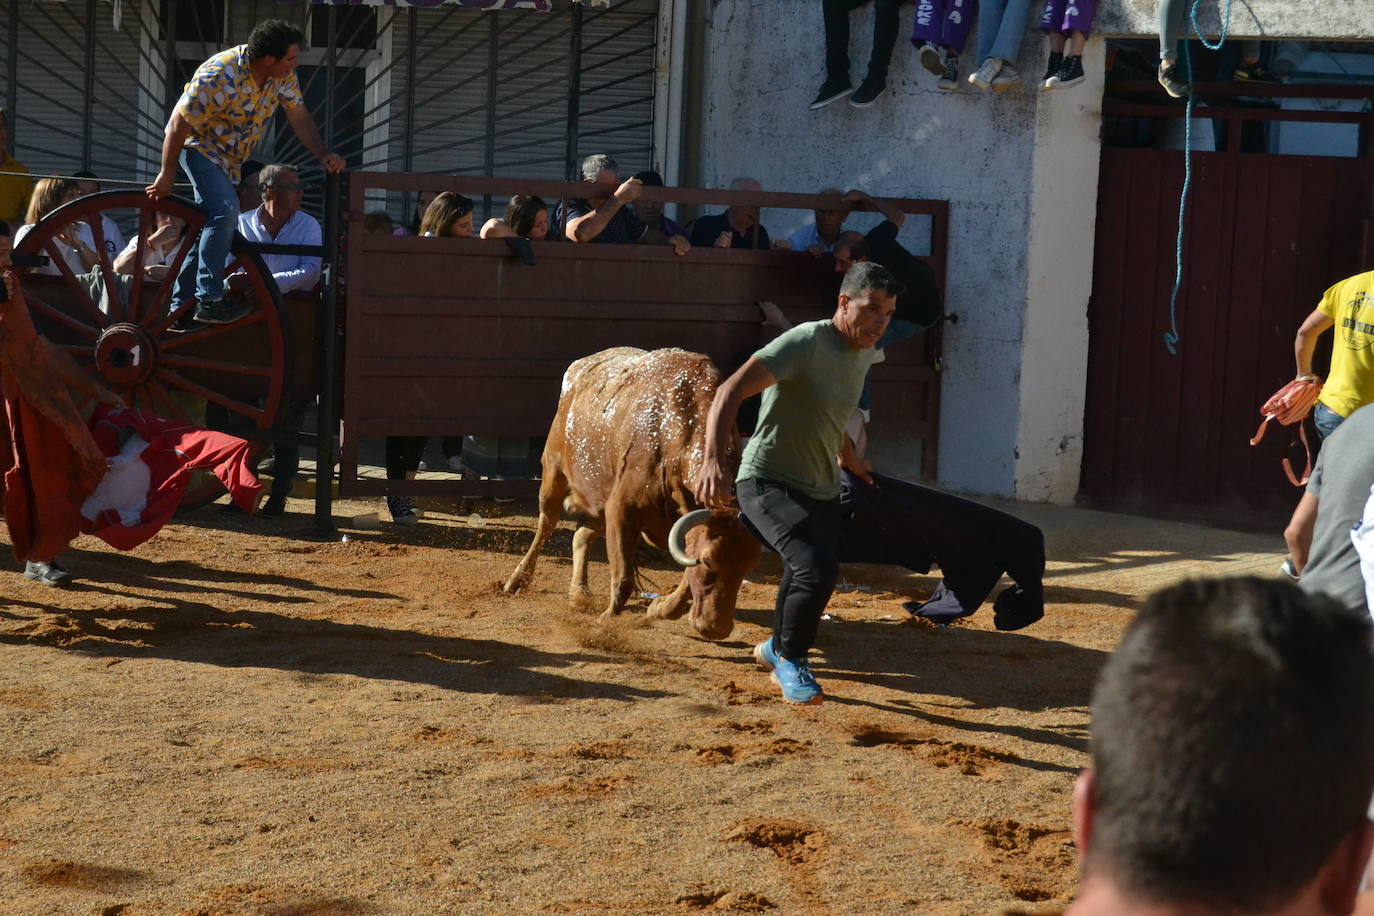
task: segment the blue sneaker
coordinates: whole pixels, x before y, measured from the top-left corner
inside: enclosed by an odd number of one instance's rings
[[[771,672],[771,679],[781,688],[784,701],[799,705],[820,705],[823,701],[823,691],[810,670],[809,662],[805,659],[795,661],[787,659],[777,654],[773,646],[773,639],[769,638],[754,647],[753,654],[760,666]]]

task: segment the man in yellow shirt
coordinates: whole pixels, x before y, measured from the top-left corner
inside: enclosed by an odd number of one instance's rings
[[[1374,271],[1367,271],[1346,279],[1328,289],[1317,307],[1304,321],[1295,337],[1295,353],[1298,379],[1312,379],[1311,362],[1317,339],[1329,328],[1336,327],[1330,370],[1314,412],[1314,422],[1323,439],[1360,406],[1374,401]]]
[[[150,199],[160,199],[171,193],[179,161],[191,179],[197,202],[210,211],[197,248],[188,253],[178,276],[174,296],[175,307],[196,299],[195,321],[225,325],[244,317],[248,308],[225,301],[223,270],[231,246],[239,214],[238,184],[242,166],[259,142],[279,105],[301,142],[330,173],[342,170],[345,161],[327,150],[305,105],[295,72],[303,32],[283,20],[267,20],[254,27],[246,43],[217,54],[200,65],[178,101],[165,130],[160,172],[146,191]]]
[[[33,184],[32,179],[18,175],[0,174],[0,220],[16,224],[23,223]],[[8,115],[4,108],[0,108],[0,173],[28,173],[28,169],[9,154],[9,134]]]

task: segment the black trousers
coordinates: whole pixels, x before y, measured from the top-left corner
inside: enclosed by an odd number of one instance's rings
[[[784,564],[775,607],[774,636],[776,651],[786,659],[803,660],[815,641],[820,618],[838,580],[839,566],[835,548],[839,522],[839,500],[818,501],[772,480],[748,479],[737,483],[736,490],[744,521],[756,537],[779,554]]]
[[[395,436],[387,436],[385,442],[385,451],[387,480],[405,480],[407,473],[417,472],[427,441],[427,437]]]
[[[871,2],[876,2],[873,43],[866,80],[884,82],[899,32],[899,7],[902,0],[823,0],[827,78],[848,81],[850,72],[848,51],[850,35],[849,18],[850,12]]]

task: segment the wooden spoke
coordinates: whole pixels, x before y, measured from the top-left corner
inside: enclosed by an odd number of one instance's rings
[[[264,411],[250,404],[239,401],[194,382],[167,368],[159,368],[156,374],[158,380],[196,395],[250,419],[255,423],[260,424],[266,419]]]
[[[154,412],[158,412],[156,405],[160,402],[164,407],[170,410],[170,415],[189,424],[191,420],[165,387],[155,379],[151,379],[140,389],[148,398]]]
[[[26,294],[26,302],[33,308],[54,320],[79,333],[93,342],[99,337],[100,329],[77,320],[38,297]]]
[[[208,326],[167,338],[161,344],[162,352],[166,353],[190,344],[204,341],[228,332],[237,330],[263,321],[266,313],[262,310],[257,310],[239,321],[229,324]]]
[[[197,369],[269,378],[274,375],[271,367],[241,364],[187,356],[173,356],[164,354],[161,360],[163,365],[181,369]]]
[[[151,236],[155,225],[155,211],[149,207],[143,207],[140,211],[139,224],[136,237],[134,269],[129,302],[128,320],[137,323],[141,321],[142,311],[141,307],[144,281],[144,271],[147,239]]]
[[[103,222],[103,211],[96,211],[96,218],[88,219],[86,224],[90,227],[98,258],[98,264],[109,304],[112,320],[126,320],[125,315],[128,308],[119,296],[118,281],[113,269],[113,264],[106,245]]]
[[[50,238],[44,245],[52,264],[56,265],[61,275],[65,280],[68,286],[78,294],[78,300],[95,320],[97,326],[102,329],[110,324],[109,317],[103,313],[85,285],[78,280],[58,247],[56,238]]]

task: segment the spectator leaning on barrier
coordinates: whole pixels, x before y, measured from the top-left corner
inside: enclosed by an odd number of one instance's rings
[[[774,247],[767,231],[759,221],[759,207],[752,205],[733,205],[722,213],[702,216],[693,223],[691,242],[695,247],[709,247],[764,250]],[[763,191],[761,183],[752,178],[740,177],[731,182],[730,189],[754,192]],[[784,241],[778,247],[787,246]]]
[[[690,250],[691,246],[689,235],[684,228],[664,215],[664,203],[641,198],[632,206],[635,212],[645,224],[647,228],[640,241],[644,244],[667,245],[673,247],[675,253],[681,255]],[[632,177],[646,187],[663,187],[664,183],[660,174],[653,170],[644,170]]]
[[[621,244],[640,242],[648,228],[631,209],[625,206],[639,198],[642,183],[633,178],[620,182],[617,162],[605,154],[595,154],[584,159],[581,165],[581,173],[584,181],[598,185],[619,185],[610,195],[568,200],[557,221],[569,240],[576,242],[591,242]]]
[[[833,209],[818,209],[813,211],[814,223],[805,226],[793,232],[788,241],[792,249],[799,251],[806,250],[817,256],[830,251],[843,231],[844,224],[850,212],[848,205]],[[817,193],[822,196],[841,197],[845,192],[838,188],[824,188]]]
[[[45,178],[38,181],[29,201],[25,224],[14,234],[13,242],[16,246],[27,236],[37,222],[61,206],[80,196],[79,183],[73,178]],[[74,275],[81,275],[93,270],[99,262],[99,256],[94,247],[94,239],[89,226],[85,222],[78,221],[67,224],[55,236],[64,260]],[[57,263],[52,262],[45,266],[31,269],[34,273],[60,277],[61,270]]]
[[[0,108],[0,173],[25,173],[23,174],[0,174],[0,219],[12,223],[18,223],[23,220],[33,188],[33,179],[26,177],[29,170],[9,154],[10,134],[8,113],[4,108]]]
[[[305,105],[295,73],[303,32],[283,20],[267,20],[254,27],[246,43],[227,50],[202,63],[186,86],[166,127],[159,174],[146,192],[154,200],[170,195],[176,178],[178,159],[190,177],[196,201],[210,211],[197,248],[189,252],[177,279],[174,308],[195,299],[195,321],[221,324],[235,321],[247,314],[247,304],[226,302],[222,275],[240,210],[236,186],[243,166],[279,106],[302,144],[331,172],[343,170],[344,160],[327,150]]]
[[[107,214],[102,212],[101,217],[101,226],[104,243],[108,255],[112,259],[125,247],[122,233],[115,221]],[[85,196],[99,193],[102,189],[96,174],[88,171],[76,172],[73,177],[78,180],[79,196]]]
[[[238,231],[251,242],[317,246],[322,244],[322,230],[318,221],[300,209],[306,190],[295,167],[284,164],[272,164],[260,169],[259,181],[263,202],[260,206],[239,216]],[[282,294],[313,289],[321,278],[321,257],[311,255],[280,254],[263,254],[263,261]],[[296,440],[278,439],[273,444],[272,485],[270,495],[257,514],[273,518],[284,514],[286,498],[290,495],[299,466],[299,444]],[[298,429],[302,412],[299,404],[288,404],[283,426]],[[229,280],[232,289],[242,282],[237,275]]]
[[[1082,886],[1065,916],[1332,916],[1352,913],[1374,841],[1374,827],[1366,813],[1374,783],[1374,662],[1369,615],[1356,614],[1276,580],[1244,579],[1188,581],[1153,595],[1130,625],[1100,674],[1091,706],[1091,768],[1080,774],[1073,796],[1074,833],[1082,870]]]
[[[512,197],[508,203],[504,218],[491,218],[484,223],[480,234],[480,238],[525,238],[535,241],[541,241],[546,239],[549,227],[549,217],[546,203],[537,196],[516,194]]]
[[[146,278],[159,282],[165,279],[168,269],[186,229],[185,220],[162,210],[155,213],[155,229],[146,240],[135,237],[131,238],[123,250],[113,261],[113,268],[116,273],[131,276],[134,272],[140,246],[143,250],[143,269]]]

